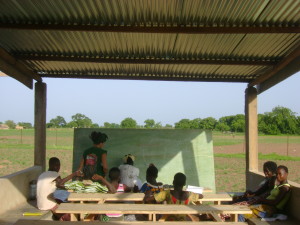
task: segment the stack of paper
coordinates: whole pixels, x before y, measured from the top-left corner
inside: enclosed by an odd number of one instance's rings
[[[203,192],[203,187],[200,187],[188,185],[187,189],[185,190],[188,191],[195,193],[202,194]]]

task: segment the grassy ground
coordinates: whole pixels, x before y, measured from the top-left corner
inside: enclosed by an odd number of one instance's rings
[[[33,137],[34,133],[33,130],[0,130],[0,176],[6,175],[29,167],[33,165],[33,155],[34,141]],[[238,153],[222,152],[215,153],[215,174],[217,191],[243,191],[245,188],[245,155],[242,148]],[[51,157],[55,156],[61,159],[62,163],[61,173],[64,177],[71,172],[73,155],[72,151],[73,147],[73,129],[47,129],[47,160]],[[285,156],[284,148],[282,154],[274,153],[259,155],[259,165],[261,170],[264,162],[270,160],[276,161],[279,164],[287,165],[290,170],[289,176],[290,180],[300,183],[300,157]],[[213,138],[214,144],[214,148],[220,148],[226,146],[231,148],[239,146],[244,143],[244,134],[230,134],[214,133]],[[266,143],[279,145],[280,144],[288,145],[295,144],[298,146],[300,143],[300,136],[259,136],[259,142],[264,144]]]

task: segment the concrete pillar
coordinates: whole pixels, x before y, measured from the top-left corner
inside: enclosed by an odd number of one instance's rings
[[[42,167],[42,171],[45,171],[46,167],[46,90],[47,88],[46,83],[40,82],[36,82],[35,85],[35,106],[34,125],[35,129],[34,152],[34,165],[36,166],[40,166]]]
[[[245,136],[246,144],[246,186],[247,188],[251,188],[251,182],[252,184],[251,178],[249,175],[249,171],[258,171],[258,127],[257,104],[257,92],[256,88],[252,87],[250,87],[245,90],[245,109],[246,129]]]

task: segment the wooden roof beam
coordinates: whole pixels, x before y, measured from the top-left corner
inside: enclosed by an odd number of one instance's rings
[[[38,75],[30,70],[26,67],[20,62],[13,57],[7,52],[2,48],[0,48],[0,70],[4,72],[6,74],[14,78],[22,83],[26,86],[31,89],[33,88],[33,79],[37,80],[38,81],[42,81],[42,78]]]
[[[299,46],[285,58],[276,66],[270,71],[260,76],[256,79],[248,84],[249,87],[261,84],[263,82],[264,82],[277,74],[286,67],[288,67],[291,62],[300,57],[300,46]],[[300,68],[300,61],[296,62],[299,66]]]
[[[51,61],[72,62],[95,63],[100,63],[133,64],[199,64],[222,65],[236,65],[259,66],[274,66],[277,62],[273,61],[249,60],[244,60],[236,59],[238,60],[231,59],[227,60],[221,59],[167,59],[154,59],[132,58],[87,58],[81,57],[75,56],[77,57],[53,56],[49,56],[27,55],[15,55],[16,58],[20,60],[45,61]]]
[[[96,25],[76,25],[54,24],[28,24],[20,23],[22,24],[8,23],[0,23],[0,29],[6,29],[29,30],[47,30],[70,31],[79,31],[102,32],[115,32],[138,33],[175,33],[198,34],[236,34],[265,33],[300,33],[300,26],[289,27],[269,26],[258,26],[236,27],[195,27],[183,25],[173,26],[147,26],[149,25],[141,26],[118,26],[112,25],[108,26]]]
[[[250,81],[252,79],[244,78],[246,79],[233,78],[229,79],[227,78],[217,77],[207,78],[201,77],[197,78],[183,77],[178,77],[181,75],[174,75],[176,76],[171,75],[163,76],[155,76],[147,75],[149,76],[137,75],[133,75],[129,74],[125,75],[111,75],[107,74],[101,75],[89,75],[79,74],[81,75],[75,74],[57,74],[43,73],[42,77],[51,78],[66,78],[87,79],[104,79],[125,80],[146,80],[167,81],[182,81],[203,82],[218,82],[239,83],[246,83]]]

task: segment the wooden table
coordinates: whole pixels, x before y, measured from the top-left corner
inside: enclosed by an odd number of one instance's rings
[[[56,213],[71,213],[71,220],[74,221],[80,220],[80,215],[83,214],[145,214],[152,215],[153,220],[156,221],[156,214],[164,215],[177,214],[222,214],[229,214],[233,215],[234,221],[237,221],[237,214],[251,214],[252,212],[247,206],[233,205],[174,205],[152,204],[86,204],[66,203],[62,203],[57,207]]]
[[[98,193],[70,193],[70,194],[67,200],[72,202],[77,201],[81,202],[81,203],[85,201],[94,201],[99,203],[103,203],[107,201],[113,202],[111,201],[131,202],[129,201],[136,202],[142,202],[144,197],[144,193],[118,193],[114,194]],[[232,197],[229,194],[225,193],[204,193],[202,199],[199,199],[199,203],[211,201],[215,203],[216,204],[220,205],[222,201],[232,201]]]
[[[92,221],[87,223],[82,221],[70,222],[64,221],[60,221],[40,220],[35,220],[21,219],[23,220],[19,220],[13,225],[87,225],[85,224],[92,225],[97,225],[101,224],[108,225],[129,225],[134,222],[130,221],[120,221],[110,222]],[[133,224],[137,225],[162,225],[167,223],[157,222],[151,221],[137,221]],[[225,222],[227,223],[219,222],[213,222],[213,224],[214,225],[225,225],[223,224],[230,225],[248,225],[248,223],[244,222]],[[190,225],[191,222],[187,221],[173,221],[166,224],[174,225]],[[211,222],[204,221],[202,222],[197,222],[197,225],[207,225],[212,224]]]

